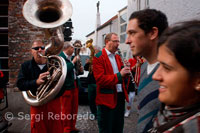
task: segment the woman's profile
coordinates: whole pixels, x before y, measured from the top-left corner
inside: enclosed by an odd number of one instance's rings
[[[196,20],[175,24],[177,25],[169,28],[164,32],[159,41],[159,45],[158,60],[161,64],[153,76],[153,79],[159,81],[160,86],[159,91],[159,99],[163,104],[159,112],[157,117],[154,121],[154,127],[148,132],[181,132],[196,133],[200,132],[200,70],[200,21]]]

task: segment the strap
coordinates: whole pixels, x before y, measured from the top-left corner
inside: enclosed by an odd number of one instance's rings
[[[186,119],[190,117],[200,111],[200,108],[197,109],[182,116],[178,118],[168,122],[165,124],[158,127],[151,128],[151,129],[147,131],[150,133],[161,133],[174,126]]]

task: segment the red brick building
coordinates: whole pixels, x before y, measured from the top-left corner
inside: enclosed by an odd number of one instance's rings
[[[11,87],[15,87],[15,85],[18,74],[20,67],[21,64],[26,60],[27,60],[31,59],[30,50],[31,44],[30,44],[33,39],[37,37],[43,38],[44,37],[43,33],[43,29],[39,28],[36,27],[28,23],[24,18],[22,12],[23,5],[25,1],[26,0],[9,0],[8,13],[8,32],[9,30],[8,39],[8,58],[9,78],[9,86]],[[4,0],[2,1],[8,2],[8,0]]]

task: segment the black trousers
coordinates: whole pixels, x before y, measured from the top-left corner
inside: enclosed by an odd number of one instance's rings
[[[97,115],[97,109],[95,101],[96,97],[96,84],[88,84],[88,97],[90,109],[92,114],[96,117]]]
[[[99,131],[99,133],[123,133],[124,122],[124,118],[125,102],[125,98],[124,93],[120,92],[117,97],[117,104],[115,108],[113,109],[108,108],[107,106],[101,105],[98,106],[97,115]]]

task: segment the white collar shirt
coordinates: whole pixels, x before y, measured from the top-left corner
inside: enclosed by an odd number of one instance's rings
[[[115,74],[119,72],[117,64],[115,57],[115,54],[113,54],[105,48],[107,54],[111,63],[114,73]],[[118,92],[122,92],[122,84],[118,84],[116,85],[117,91]]]
[[[69,56],[64,52],[63,52],[67,59],[73,64],[73,62],[71,61],[71,57],[73,56]],[[76,72],[75,68],[73,68],[74,74],[74,79],[76,79]]]

